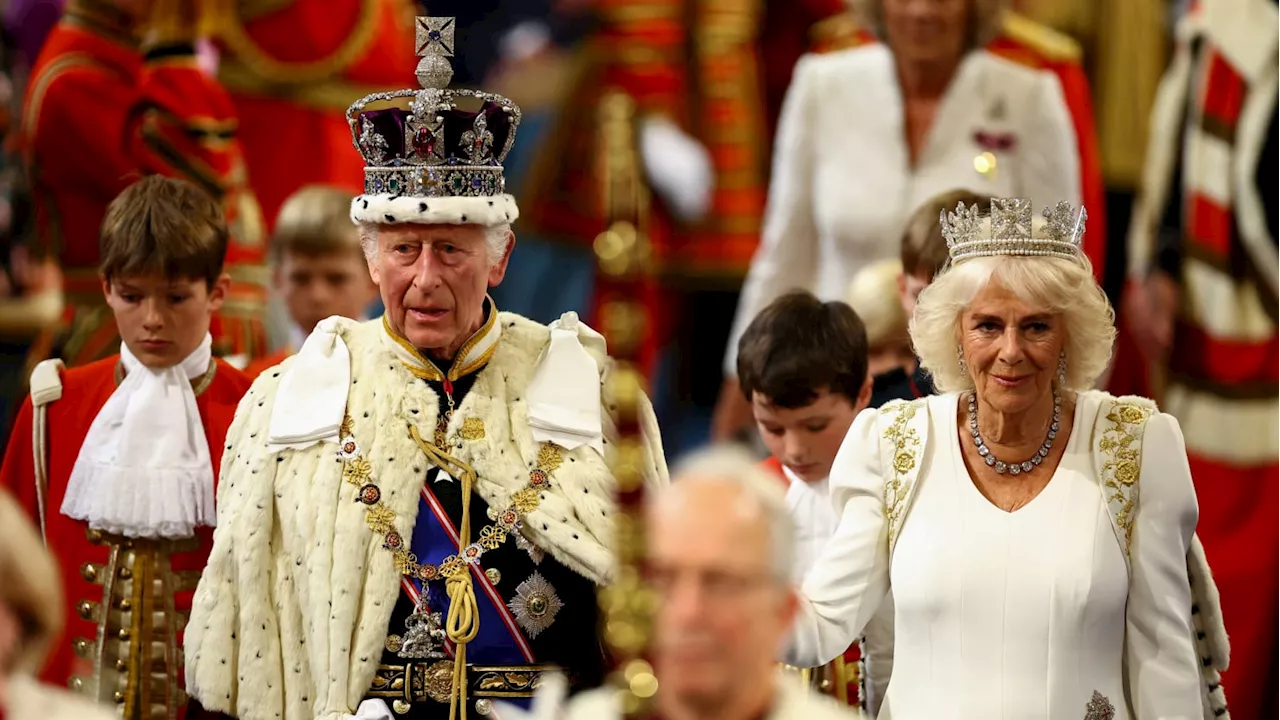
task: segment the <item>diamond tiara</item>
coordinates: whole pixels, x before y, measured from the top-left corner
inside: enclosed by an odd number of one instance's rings
[[[1075,208],[1070,203],[1060,202],[1043,210],[1042,214],[1046,221],[1042,227],[1033,229],[1032,202],[1026,198],[992,198],[991,202],[989,235],[982,236],[983,217],[977,206],[967,207],[961,201],[954,212],[941,211],[940,216],[941,230],[948,247],[951,265],[976,257],[1005,256],[1050,256],[1078,260],[1081,256],[1081,246],[1088,214],[1084,207]]]

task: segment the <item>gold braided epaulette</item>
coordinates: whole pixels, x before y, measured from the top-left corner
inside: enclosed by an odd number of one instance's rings
[[[1049,61],[1078,63],[1082,61],[1083,52],[1079,43],[1069,36],[1015,12],[1006,12],[1002,25],[1002,34],[1010,40],[1024,46],[1042,56]]]

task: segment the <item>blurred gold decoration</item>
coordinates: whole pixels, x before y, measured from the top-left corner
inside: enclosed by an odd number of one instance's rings
[[[602,330],[613,352],[615,363],[606,380],[605,394],[617,431],[608,459],[618,486],[616,532],[617,567],[612,584],[601,589],[599,600],[604,622],[603,634],[614,663],[609,680],[619,694],[619,703],[626,718],[646,713],[658,690],[658,681],[644,655],[649,641],[654,599],[644,580],[644,452],[638,415],[645,383],[636,365],[644,334],[651,323],[639,296],[642,283],[651,266],[647,228],[649,200],[637,152],[634,101],[621,91],[606,91],[599,107],[599,178],[606,229],[595,239],[594,248],[600,273]]]

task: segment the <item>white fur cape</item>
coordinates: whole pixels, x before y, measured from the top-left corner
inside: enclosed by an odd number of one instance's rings
[[[305,450],[268,451],[267,432],[276,390],[289,362],[260,376],[242,402],[228,435],[217,499],[218,519],[211,556],[197,591],[185,641],[187,691],[207,709],[231,714],[243,720],[336,720],[353,712],[366,692],[382,654],[387,628],[400,589],[391,554],[365,522],[366,505],[354,501],[357,488],[344,481],[335,443],[324,443]],[[393,358],[385,344],[380,321],[342,323],[339,331],[351,354],[351,378],[347,406],[356,437],[402,536],[410,537],[417,513],[420,487],[429,464],[407,430],[415,426],[423,437],[433,437],[439,397]],[[468,441],[455,453],[477,471],[475,490],[492,508],[506,507],[509,496],[526,486],[539,446],[531,437],[524,394],[551,336],[548,328],[514,314],[499,314],[502,336],[493,356],[453,416],[451,434],[469,417],[484,420],[484,438]],[[611,575],[615,485],[604,458],[585,445],[565,455],[538,507],[524,519],[525,536],[569,567],[600,584]],[[669,480],[652,409],[646,398],[642,407],[647,477],[653,485]],[[609,359],[597,357],[604,379]],[[606,439],[614,429],[605,412]]]

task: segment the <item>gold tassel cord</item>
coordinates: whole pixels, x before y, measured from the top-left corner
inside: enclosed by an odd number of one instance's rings
[[[460,717],[465,718],[467,700],[466,645],[477,637],[479,628],[478,607],[469,565],[463,559],[457,564],[443,569],[446,576],[446,590],[450,602],[446,623],[446,635],[456,645],[450,714],[450,720]],[[476,474],[472,467],[422,439],[416,428],[410,426],[410,435],[430,461],[441,470],[458,476],[462,494],[461,520],[459,530],[459,558],[470,543],[470,502]]]

